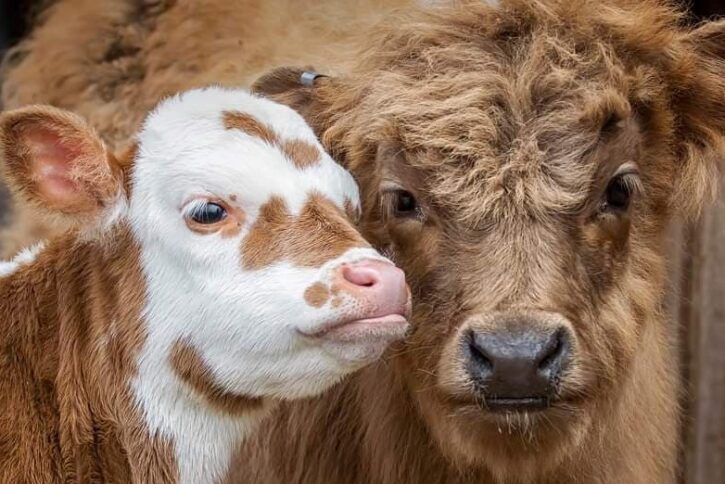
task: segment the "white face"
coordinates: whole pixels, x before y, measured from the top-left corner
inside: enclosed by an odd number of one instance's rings
[[[138,138],[138,149],[131,177],[129,219],[142,249],[142,262],[148,285],[146,317],[148,339],[143,358],[161,363],[178,342],[193,348],[209,369],[214,383],[232,394],[294,398],[319,393],[348,373],[378,358],[388,343],[405,335],[409,298],[402,273],[363,241],[350,220],[359,210],[359,193],[353,178],[326,154],[310,128],[294,110],[242,91],[213,88],[188,92],[162,103],[148,119]]]

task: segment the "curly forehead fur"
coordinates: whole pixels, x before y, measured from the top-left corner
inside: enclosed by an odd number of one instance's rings
[[[701,76],[702,72],[721,73],[724,67],[696,55],[684,31],[677,28],[683,19],[680,11],[660,3],[636,1],[600,2],[585,0],[544,2],[528,0],[514,0],[497,7],[472,1],[463,8],[441,8],[410,16],[393,29],[380,26],[357,69],[343,81],[346,89],[335,89],[329,104],[329,129],[324,135],[329,142],[347,150],[373,145],[383,137],[398,139],[408,152],[417,153],[408,160],[433,174],[428,187],[433,197],[456,208],[460,217],[475,223],[483,214],[479,201],[486,200],[494,214],[506,216],[506,206],[495,202],[502,193],[513,194],[513,205],[540,212],[574,209],[581,201],[595,169],[578,161],[596,145],[600,128],[609,120],[625,120],[636,110],[647,125],[665,136],[677,131],[681,144],[661,147],[683,157],[700,158],[699,145],[719,143],[725,110],[721,93],[725,91],[723,76]],[[695,160],[678,168],[681,176],[675,199],[688,212],[698,211],[701,202],[712,196],[714,162]],[[677,117],[669,112],[673,105],[679,105]],[[715,124],[704,124],[697,119],[716,120]],[[349,160],[370,158],[351,155]],[[713,47],[723,42],[711,39]]]

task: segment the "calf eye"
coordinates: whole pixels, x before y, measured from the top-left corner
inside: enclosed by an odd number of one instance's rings
[[[227,214],[226,210],[219,204],[209,202],[201,204],[194,208],[189,214],[189,218],[198,224],[207,225],[218,223],[226,218]]]
[[[637,174],[621,174],[612,178],[609,183],[606,190],[603,209],[613,211],[621,212],[625,211],[629,208],[632,196],[637,186],[638,182]]]
[[[414,215],[417,213],[418,206],[415,197],[410,192],[403,190],[397,190],[394,195],[395,197],[394,204],[395,216],[400,217],[404,217]]]

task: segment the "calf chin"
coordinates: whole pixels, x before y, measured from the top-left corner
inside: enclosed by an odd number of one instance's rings
[[[466,467],[484,469],[489,472],[500,482],[535,482],[542,477],[557,472],[565,461],[580,447],[591,427],[592,421],[586,412],[557,409],[532,412],[508,412],[491,415],[476,404],[451,406],[444,398],[421,400],[421,408],[439,447],[450,462],[459,462]]]

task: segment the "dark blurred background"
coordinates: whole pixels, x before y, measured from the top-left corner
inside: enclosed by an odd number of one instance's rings
[[[4,50],[21,37],[28,24],[31,9],[30,8],[31,1],[15,0],[0,0],[0,51]]]

